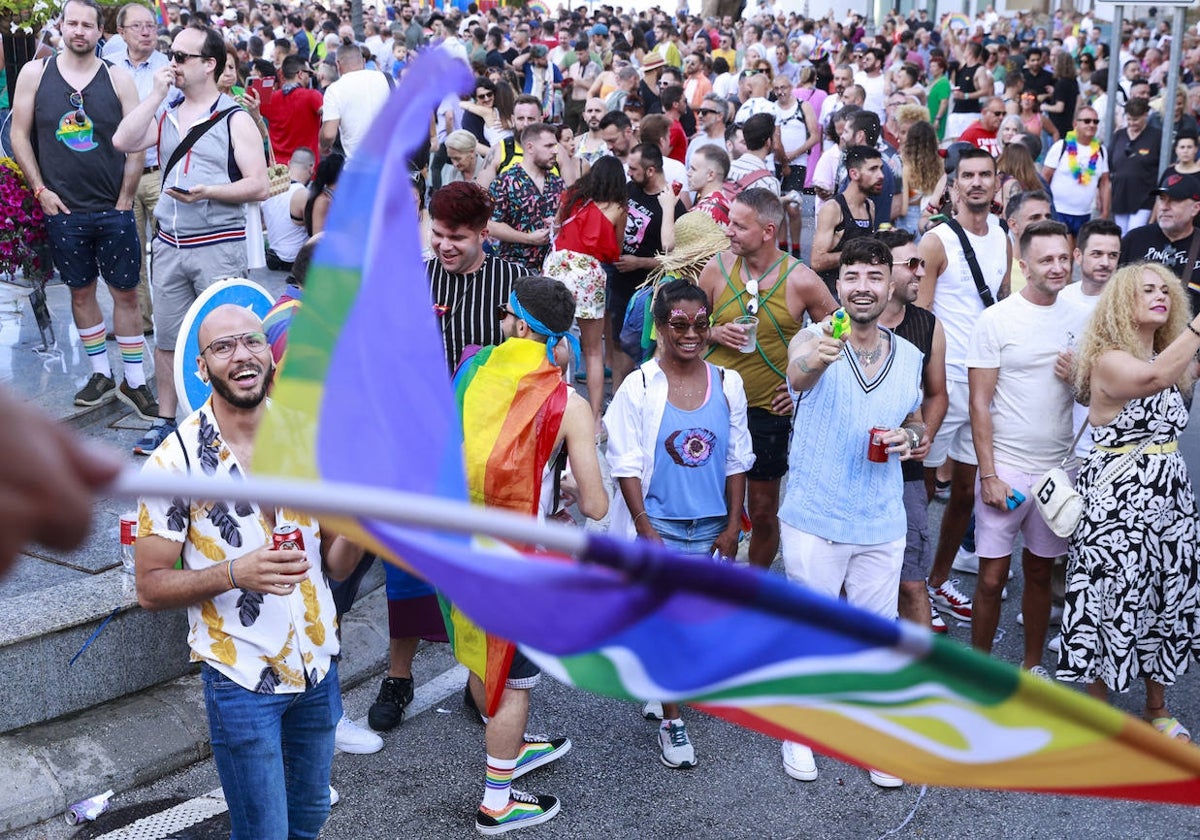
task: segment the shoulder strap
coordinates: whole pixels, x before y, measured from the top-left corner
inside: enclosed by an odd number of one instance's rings
[[[161,169],[162,183],[166,184],[168,175],[174,167],[204,134],[226,117],[242,106],[235,105],[216,113],[206,120],[193,126],[176,147],[166,165]]]
[[[958,238],[970,270],[979,296],[985,308],[992,306],[996,302],[990,290],[984,281],[977,257],[971,245],[961,224],[951,217],[946,220],[947,226],[955,233]]]
[[[767,177],[772,177],[772,173],[765,168],[762,168],[751,171],[745,175],[736,182],[739,190],[743,190],[757,181]]]
[[[173,433],[178,440],[185,462],[188,474],[190,475],[191,471],[190,458],[188,455],[186,446],[179,430],[177,425]],[[188,508],[189,531],[190,530],[191,518],[191,506],[189,503]]]

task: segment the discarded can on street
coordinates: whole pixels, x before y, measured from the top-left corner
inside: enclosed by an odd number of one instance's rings
[[[128,511],[120,515],[120,553],[124,572],[134,575],[135,569],[134,555],[138,522],[137,521],[137,511]]]
[[[298,526],[291,524],[281,524],[274,528],[272,536],[272,550],[304,550],[304,544],[302,534]]]
[[[110,789],[105,793],[77,802],[68,809],[64,815],[65,822],[70,825],[77,825],[86,821],[93,821],[102,813],[108,810],[114,791]]]

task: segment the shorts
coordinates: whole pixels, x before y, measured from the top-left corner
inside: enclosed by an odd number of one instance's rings
[[[404,599],[387,599],[389,639],[419,638],[434,642],[448,642],[449,640],[440,603],[437,594],[428,594]]]
[[[512,658],[505,684],[506,688],[517,690],[530,690],[541,680],[541,670],[519,650],[515,650]]]
[[[1068,228],[1069,232],[1072,237],[1077,237],[1080,229],[1091,218],[1091,214],[1076,215],[1060,213],[1056,211],[1054,214],[1055,220],[1063,224]]]
[[[65,285],[73,289],[83,289],[94,283],[100,275],[110,287],[120,290],[134,289],[139,284],[142,253],[133,211],[114,210],[93,212],[75,212],[44,217],[54,263]]]
[[[942,466],[948,458],[960,463],[978,465],[972,439],[969,414],[969,392],[968,383],[947,380],[948,406],[946,415],[933,441],[923,463],[926,468],[934,468]]]
[[[651,526],[662,537],[664,544],[669,547],[688,554],[711,556],[713,543],[725,529],[728,523],[728,515],[722,515],[695,519],[661,519],[649,516]]]
[[[933,555],[928,524],[928,502],[924,480],[904,482],[903,498],[908,526],[903,561],[900,576],[900,581],[923,581],[927,579],[933,565]]]
[[[869,545],[833,542],[817,535],[802,531],[780,521],[781,548],[787,577],[831,598],[838,598],[844,588],[847,602],[888,619],[897,618],[900,575],[905,549],[904,537],[884,543]]]
[[[248,260],[245,240],[226,241],[194,248],[177,248],[156,237],[152,244],[152,272],[151,281],[154,304],[154,319],[156,348],[166,352],[174,352],[182,322],[192,304],[201,293],[216,281],[232,277],[246,277],[248,273]]]
[[[792,431],[792,417],[788,415],[778,415],[762,408],[749,408],[747,414],[747,424],[752,440],[752,448],[755,455],[755,463],[747,472],[747,479],[754,481],[777,481],[787,473],[789,448]]]
[[[991,559],[1011,556],[1016,534],[1021,533],[1024,538],[1025,548],[1037,557],[1054,558],[1067,553],[1067,540],[1054,534],[1046,523],[1033,499],[1032,487],[1044,473],[1026,473],[997,462],[995,469],[997,476],[1026,497],[1026,501],[1013,510],[1001,510],[984,504],[980,487],[981,481],[976,477],[975,518],[975,536],[976,552],[980,558]]]

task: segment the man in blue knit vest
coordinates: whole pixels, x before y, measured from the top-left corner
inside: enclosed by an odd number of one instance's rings
[[[920,413],[922,354],[914,346],[877,323],[893,291],[891,250],[876,238],[863,236],[849,241],[840,256],[837,292],[850,324],[849,333],[835,339],[830,318],[797,333],[789,344],[788,381],[798,396],[785,498],[779,512],[783,560],[788,577],[836,599],[844,588],[848,602],[891,619],[897,616],[898,590],[907,532],[901,461],[910,458],[926,436]],[[811,749],[795,742],[783,743],[784,770],[794,778],[809,782],[818,776]],[[900,787],[901,779],[872,769],[870,780],[880,787]]]

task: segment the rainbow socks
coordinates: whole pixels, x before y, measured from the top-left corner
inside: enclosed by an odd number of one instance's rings
[[[106,325],[102,322],[90,328],[77,327],[83,346],[91,364],[94,373],[99,373],[111,379],[112,371],[107,354],[106,343]]]
[[[511,784],[514,771],[517,765],[517,759],[498,759],[488,754],[487,759],[486,784],[482,807],[490,811],[497,812],[503,810],[509,805]]]
[[[129,336],[123,336],[118,335],[117,340],[121,354],[125,381],[130,388],[138,388],[145,384],[144,359],[144,351],[145,343],[143,335]]]

